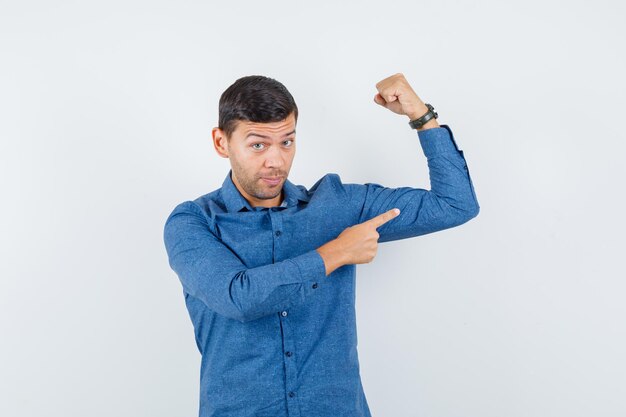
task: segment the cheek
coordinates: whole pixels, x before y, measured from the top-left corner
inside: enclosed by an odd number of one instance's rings
[[[242,164],[246,164],[250,162],[255,160],[257,155],[250,149],[243,148],[241,149],[237,149],[236,154],[236,159]]]
[[[248,151],[250,152],[243,152],[237,155],[237,162],[246,173],[250,176],[256,176],[257,172],[261,170],[264,163],[264,158],[260,155],[256,153]]]

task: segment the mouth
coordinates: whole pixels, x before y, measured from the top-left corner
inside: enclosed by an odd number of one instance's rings
[[[281,182],[282,178],[283,177],[262,177],[262,180],[266,183],[273,186],[277,185]]]

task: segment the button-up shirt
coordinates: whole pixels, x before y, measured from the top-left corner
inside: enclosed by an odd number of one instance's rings
[[[282,205],[268,208],[250,205],[234,185],[230,170],[220,188],[194,199],[179,203],[167,218],[164,229],[164,241],[170,265],[179,278],[201,356],[199,417],[370,417],[370,412],[360,377],[358,361],[355,304],[356,264],[340,266],[327,276],[323,259],[315,249],[335,238],[346,228],[368,220],[393,208],[400,208],[401,214],[377,228],[379,243],[414,237],[461,225],[477,215],[479,207],[463,152],[459,149],[448,124],[416,132],[429,167],[430,190],[406,186],[393,189],[376,183],[343,183],[338,173],[327,173],[309,188],[284,180]]]

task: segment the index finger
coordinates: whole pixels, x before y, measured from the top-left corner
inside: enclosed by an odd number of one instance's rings
[[[381,226],[390,220],[398,216],[400,212],[399,208],[394,208],[373,218],[368,221],[369,222],[375,225],[376,229],[377,228]]]

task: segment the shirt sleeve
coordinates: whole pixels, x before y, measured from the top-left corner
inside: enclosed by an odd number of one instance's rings
[[[323,257],[314,249],[295,257],[271,264],[251,268],[247,268],[236,254],[210,230],[207,218],[200,207],[191,200],[178,205],[168,217],[164,227],[164,241],[170,265],[178,276],[185,291],[203,302],[213,311],[224,316],[244,322],[250,321],[288,308],[303,301],[306,293],[303,283],[313,280],[321,280],[327,276]]]
[[[347,184],[343,185],[349,196],[349,206],[356,213],[357,223],[361,223],[396,207],[402,210],[400,214],[377,229],[379,236],[379,242],[383,242],[404,239],[438,231],[460,225],[477,216],[480,209],[464,155],[457,145],[450,127],[444,124],[439,127],[417,131],[422,150],[427,159],[431,190],[409,187],[389,188],[377,183]]]

